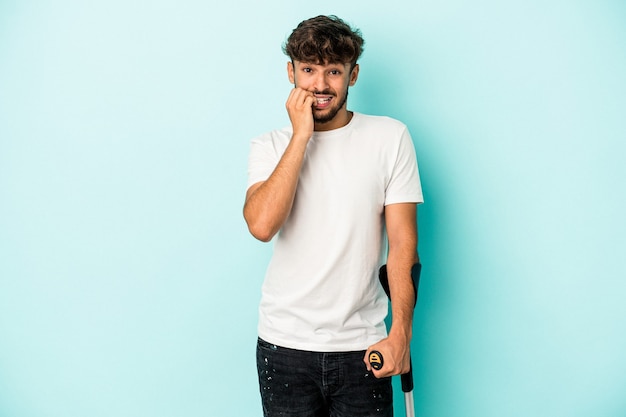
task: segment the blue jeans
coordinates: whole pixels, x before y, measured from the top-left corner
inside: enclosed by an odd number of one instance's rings
[[[264,417],[372,417],[376,416],[393,417],[393,402],[391,378],[378,379],[366,369],[363,359],[365,351],[349,352],[312,352],[285,348],[270,344],[259,338],[257,346],[257,366]]]

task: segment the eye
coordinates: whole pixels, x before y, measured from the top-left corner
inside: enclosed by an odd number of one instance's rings
[[[340,75],[341,73],[341,71],[339,70],[330,70],[329,73],[331,75]]]
[[[301,70],[306,73],[311,73],[312,71],[313,70],[309,67],[305,67]]]

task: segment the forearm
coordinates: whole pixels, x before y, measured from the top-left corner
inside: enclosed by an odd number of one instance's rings
[[[408,241],[404,247],[394,249],[390,246],[387,262],[387,272],[388,276],[391,302],[392,316],[392,321],[389,336],[392,338],[400,338],[408,343],[411,339],[412,335],[412,326],[413,312],[415,304],[413,281],[411,275],[411,268],[417,261],[417,254],[415,250],[415,241],[412,242]]]
[[[244,216],[251,234],[261,241],[269,241],[280,229],[289,215],[293,204],[300,171],[304,158],[308,138],[300,137],[293,137],[273,172],[267,180],[256,187],[251,187],[248,193],[244,207]]]
[[[410,341],[412,334],[412,322],[415,303],[415,294],[413,281],[411,274],[413,265],[419,261],[417,250],[417,225],[415,207],[410,205],[399,205],[392,207],[388,207],[388,210],[396,210],[387,214],[389,245],[389,251],[387,261],[387,270],[391,300],[392,316],[392,324],[390,330],[390,337],[397,337]]]
[[[392,315],[391,326],[388,337],[369,347],[364,358],[368,370],[372,368],[369,362],[369,353],[376,350],[386,358],[384,368],[375,371],[376,377],[381,377],[406,373],[410,368],[410,344],[412,336],[412,320],[415,301],[414,296],[415,292],[411,275],[412,266],[418,261],[416,248],[417,244],[416,219],[415,205],[409,204],[398,204],[391,206],[387,206],[385,213],[389,247],[386,270],[391,302]]]

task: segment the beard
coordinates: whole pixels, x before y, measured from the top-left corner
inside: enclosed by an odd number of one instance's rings
[[[322,124],[327,123],[333,120],[339,111],[346,103],[348,96],[348,91],[347,87],[345,93],[338,103],[331,108],[327,109],[325,114],[316,114],[316,111],[314,109],[313,114],[314,122]],[[321,94],[326,94],[326,92],[315,92]]]

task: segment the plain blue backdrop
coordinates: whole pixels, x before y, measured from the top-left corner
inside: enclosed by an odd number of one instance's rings
[[[359,81],[350,93],[350,109],[395,117],[409,125],[417,150],[426,201],[419,209],[420,251],[424,267],[414,328],[415,401],[419,417],[623,417],[626,413],[625,203],[626,5],[619,0],[525,1],[346,1],[333,5],[281,1],[251,2],[100,0],[90,1],[3,0],[0,4],[0,417],[261,416],[254,357],[258,300],[272,245],[259,243],[248,234],[241,213],[245,190],[249,139],[289,123],[283,106],[290,89],[281,44],[299,21],[320,14],[336,14],[362,29],[366,42]],[[402,416],[402,399],[398,392],[397,413]]]

